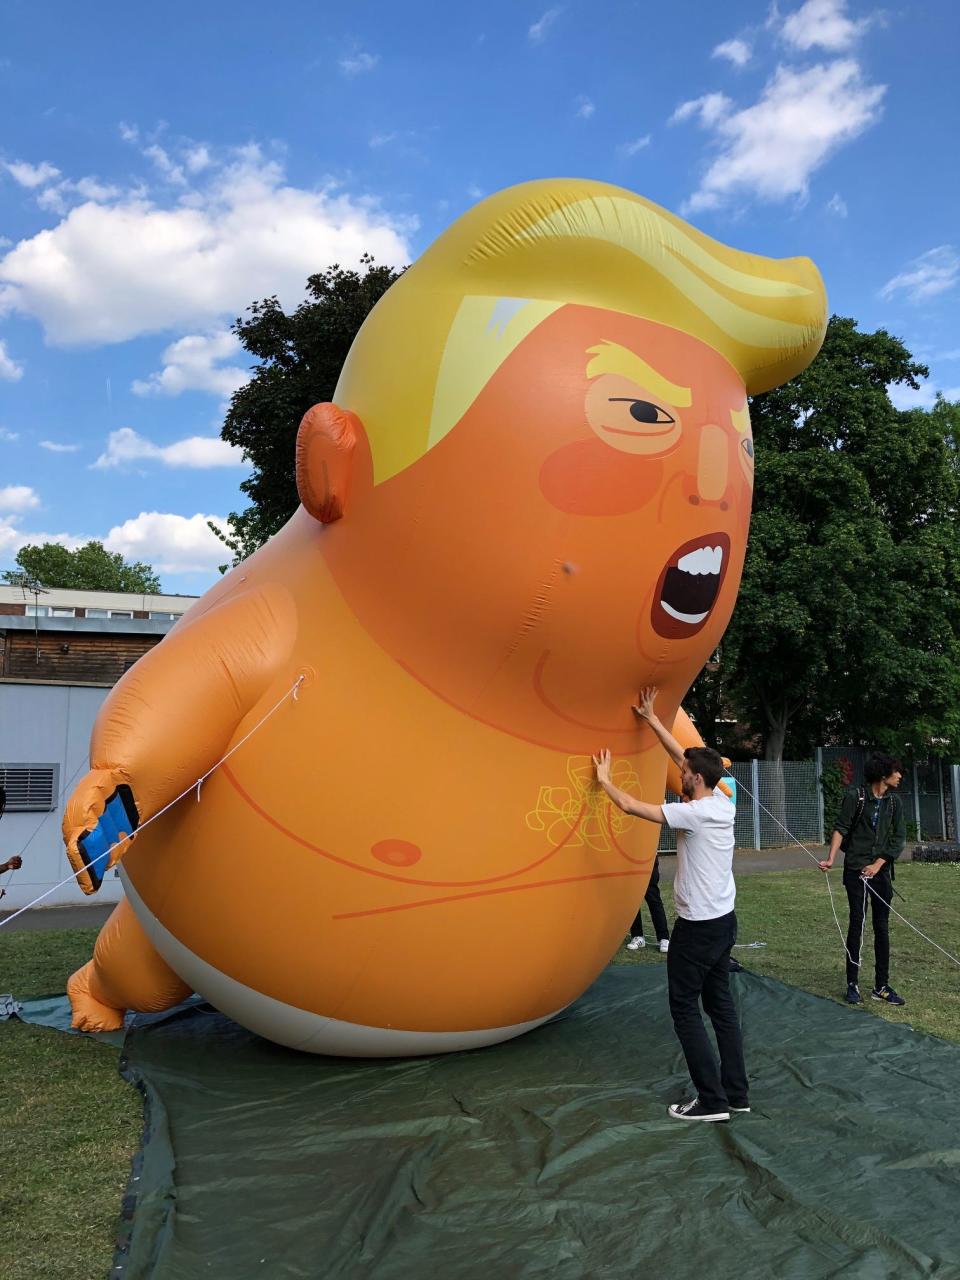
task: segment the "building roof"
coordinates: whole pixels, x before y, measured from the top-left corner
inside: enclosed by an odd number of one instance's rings
[[[72,607],[77,608],[125,609],[141,612],[161,612],[184,613],[197,600],[197,596],[89,591],[61,588],[46,588],[36,598],[33,591],[21,587],[0,584],[0,604],[19,604],[66,608]]]

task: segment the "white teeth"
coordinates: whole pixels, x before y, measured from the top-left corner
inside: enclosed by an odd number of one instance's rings
[[[673,608],[665,601],[661,600],[660,603],[662,608],[673,618],[684,623],[693,625],[702,622],[708,615],[709,611],[697,614],[689,614],[683,613]]]
[[[718,574],[721,572],[723,555],[721,546],[714,547],[704,546],[683,556],[678,562],[678,568],[683,571],[692,575]]]

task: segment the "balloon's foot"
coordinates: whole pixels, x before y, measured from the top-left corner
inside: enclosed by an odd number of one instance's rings
[[[93,964],[92,960],[70,976],[67,983],[67,994],[70,1001],[72,1013],[71,1025],[74,1029],[85,1032],[99,1032],[119,1030],[123,1027],[124,1010],[118,1010],[95,999],[90,992],[90,978]]]

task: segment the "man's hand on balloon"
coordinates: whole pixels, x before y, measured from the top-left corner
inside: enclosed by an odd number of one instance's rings
[[[646,687],[640,691],[638,704],[634,705],[632,709],[637,718],[648,722],[655,717],[654,704],[659,691],[657,687]]]
[[[602,784],[611,782],[611,754],[609,749],[602,749],[597,756],[593,756],[592,759],[596,772],[597,781]]]

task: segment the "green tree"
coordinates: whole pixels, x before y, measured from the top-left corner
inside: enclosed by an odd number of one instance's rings
[[[55,588],[154,594],[162,591],[160,579],[150,565],[140,562],[125,563],[122,554],[108,552],[100,541],[91,540],[74,551],[55,543],[34,544],[22,547],[16,557],[17,569],[0,573],[0,580],[17,585],[37,584],[44,587]]]
[[[957,524],[959,407],[939,400],[933,411],[897,411],[886,392],[891,383],[915,386],[927,373],[901,342],[884,331],[861,333],[852,319],[832,317],[822,351],[809,369],[784,386],[751,401],[757,463],[753,524],[738,604],[723,646],[723,693],[743,721],[761,736],[766,759],[781,759],[788,741],[792,751],[804,754],[824,739],[851,738],[895,746],[928,744],[933,735],[957,742],[960,735],[960,541]]]
[[[234,393],[221,433],[223,439],[243,449],[253,468],[252,475],[239,486],[251,503],[245,510],[228,515],[229,533],[210,525],[234,555],[235,564],[248,556],[283,526],[299,505],[295,476],[295,445],[298,426],[304,413],[315,403],[331,401],[346,355],[364,319],[401,272],[377,265],[369,255],[362,256],[362,271],[346,270],[337,265],[307,278],[307,299],[288,316],[274,296],[252,304],[247,319],[238,318],[232,328],[246,350],[260,361],[250,382]]]

